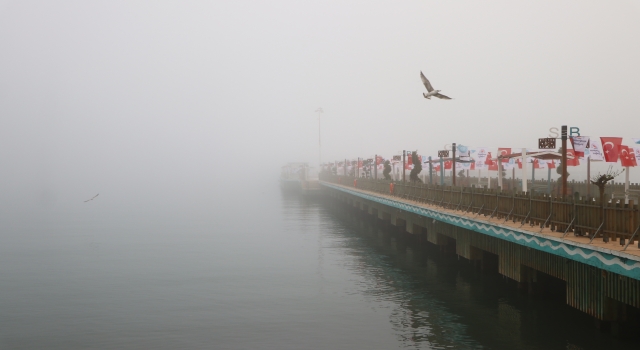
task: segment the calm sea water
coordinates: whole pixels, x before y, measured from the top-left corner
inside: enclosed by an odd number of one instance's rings
[[[639,349],[637,340],[620,340],[594,330],[592,319],[566,306],[562,300],[532,298],[518,292],[514,285],[498,275],[478,274],[467,263],[407,241],[355,216],[334,203],[283,195],[275,186],[247,195],[235,192],[190,204],[188,198],[164,202],[161,198],[124,205],[104,194],[88,205],[43,208],[29,213],[4,213],[0,249],[0,349],[63,349],[86,348],[109,349],[404,349]]]

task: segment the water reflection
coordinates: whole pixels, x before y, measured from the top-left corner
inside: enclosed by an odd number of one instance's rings
[[[370,220],[353,214],[347,207],[337,206],[335,202],[315,203],[307,202],[304,206],[322,205],[321,222],[334,222],[336,227],[325,227],[321,234],[328,238],[323,250],[341,248],[346,258],[341,261],[343,267],[364,278],[351,293],[359,294],[376,308],[389,310],[391,327],[402,348],[459,349],[602,349],[607,348],[638,349],[638,340],[623,340],[595,331],[592,318],[567,306],[561,297],[534,298],[519,292],[514,283],[498,274],[479,273],[467,260],[443,254],[431,245],[422,245],[404,235],[398,235]]]

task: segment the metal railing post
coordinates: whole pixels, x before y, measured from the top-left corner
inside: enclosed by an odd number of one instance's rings
[[[549,195],[550,207],[550,211],[549,215],[543,224],[541,224],[541,229],[540,231],[541,233],[545,226],[546,227],[547,222],[549,222],[553,213],[553,199],[551,195]]]
[[[512,192],[512,207],[510,211],[506,217],[504,221],[504,222],[508,221],[509,217],[512,213],[515,207],[515,192],[516,191]]]

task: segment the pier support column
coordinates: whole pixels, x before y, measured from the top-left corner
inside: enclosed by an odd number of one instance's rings
[[[407,222],[404,220],[398,217],[397,216],[395,220],[396,232],[401,234],[405,234],[408,227]]]
[[[468,258],[471,263],[476,269],[482,269],[483,252],[482,250],[476,247],[470,245],[469,248],[469,254]]]
[[[521,279],[518,283],[518,288],[530,295],[534,295],[538,294],[539,287],[538,282],[537,274],[537,270],[527,266],[521,265]]]
[[[391,214],[388,212],[384,212],[386,211],[379,210],[378,213],[378,219],[383,222],[383,226],[388,229],[391,225]]]

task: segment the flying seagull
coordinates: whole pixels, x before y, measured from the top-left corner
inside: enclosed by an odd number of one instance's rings
[[[434,90],[431,84],[427,78],[426,78],[422,72],[420,72],[420,76],[423,83],[428,91],[428,93],[423,93],[423,95],[426,99],[430,99],[433,96],[437,97],[441,99],[451,99],[450,97],[440,94],[440,90]]]
[[[95,196],[89,199],[84,201],[85,203],[89,201],[91,201],[96,198],[99,194],[96,194]]]

